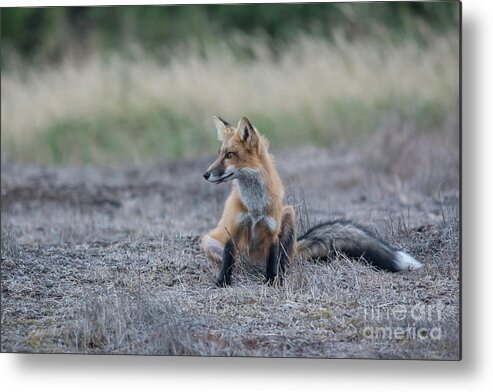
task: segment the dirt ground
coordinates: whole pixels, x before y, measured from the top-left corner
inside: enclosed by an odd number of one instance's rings
[[[205,259],[198,247],[198,237],[216,224],[231,184],[213,185],[200,178],[214,156],[164,163],[118,168],[90,166],[66,167],[39,167],[2,162],[1,208],[2,214],[1,322],[1,351],[7,352],[125,353],[167,355],[213,355],[303,357],[459,359],[460,352],[459,301],[460,296],[458,155],[425,140],[407,150],[394,140],[385,151],[371,147],[321,149],[307,146],[276,153],[276,159],[289,199],[296,205],[299,232],[322,219],[347,217],[367,227],[424,263],[419,271],[393,274],[376,270],[363,263],[340,258],[327,262],[308,262],[290,268],[284,287],[263,286],[260,272],[246,267],[237,269],[232,287],[216,288],[213,283],[218,270]],[[418,147],[420,159],[408,155]],[[377,146],[387,145],[383,138]]]

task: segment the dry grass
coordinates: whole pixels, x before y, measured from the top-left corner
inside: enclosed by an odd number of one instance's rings
[[[264,286],[258,269],[237,268],[232,288],[218,289],[214,285],[217,268],[208,262],[198,248],[198,237],[216,223],[229,187],[209,185],[199,177],[213,157],[155,165],[120,168],[94,167],[38,167],[5,163],[2,168],[2,351],[158,354],[163,355],[203,355],[457,359],[459,355],[459,209],[457,173],[458,151],[453,142],[457,129],[454,125],[432,140],[427,134],[395,131],[395,144],[383,138],[358,149],[336,148],[329,149],[299,148],[278,154],[277,161],[289,198],[297,209],[299,231],[323,218],[346,217],[366,225],[400,248],[407,250],[426,265],[421,270],[409,273],[387,273],[340,257],[328,263],[303,263],[291,267],[283,287]],[[375,149],[393,154],[401,149],[400,137],[417,140],[414,146],[436,143],[424,149],[411,149],[395,161],[395,171],[385,157],[375,154]],[[448,160],[441,160],[446,146],[450,146]],[[434,336],[416,336],[418,329]],[[434,169],[435,175],[423,175]],[[409,169],[402,159],[408,159]]]
[[[20,256],[19,248],[15,234],[14,234],[12,225],[2,225],[1,234],[1,255],[2,259],[11,258],[16,258]]]
[[[246,115],[250,116],[259,129],[267,133],[274,145],[279,147],[309,142],[326,145],[341,141],[354,141],[381,128],[389,117],[412,122],[422,131],[432,131],[440,127],[444,117],[458,108],[458,36],[454,32],[440,37],[430,33],[428,42],[421,44],[411,40],[395,43],[389,34],[381,34],[378,40],[349,41],[340,37],[333,43],[316,37],[302,36],[286,45],[277,57],[273,56],[262,41],[243,37],[232,38],[204,51],[200,51],[191,45],[175,53],[167,63],[161,63],[137,50],[132,58],[94,53],[75,59],[68,58],[57,66],[30,66],[16,64],[2,71],[1,113],[2,147],[11,159],[35,162],[138,162],[164,156],[173,157],[204,152],[204,146],[214,146],[214,135],[210,122],[211,114],[217,113],[231,119]],[[253,53],[253,58],[246,60],[237,54],[240,47]]]

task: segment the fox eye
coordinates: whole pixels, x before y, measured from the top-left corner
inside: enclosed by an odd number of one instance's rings
[[[226,158],[228,159],[232,159],[234,157],[235,153],[233,152],[229,152],[226,154]]]

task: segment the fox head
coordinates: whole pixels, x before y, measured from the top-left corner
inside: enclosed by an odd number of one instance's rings
[[[203,175],[205,179],[215,184],[217,184],[235,179],[239,179],[258,174],[262,167],[262,162],[261,153],[263,146],[266,146],[267,142],[256,130],[246,117],[241,118],[236,128],[224,120],[214,115],[213,119],[217,132],[218,139],[222,144],[219,150],[217,159],[214,161]]]

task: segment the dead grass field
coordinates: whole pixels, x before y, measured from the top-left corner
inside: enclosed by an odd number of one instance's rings
[[[363,147],[334,147],[329,149],[308,147],[275,151],[278,166],[289,196],[297,208],[300,228],[328,217],[348,217],[370,228],[425,263],[420,271],[395,274],[377,271],[361,263],[339,259],[324,263],[309,262],[291,267],[284,287],[263,286],[259,271],[239,268],[232,287],[218,290],[213,283],[217,271],[198,250],[198,237],[217,222],[229,185],[213,186],[202,180],[201,175],[214,156],[118,168],[90,165],[55,167],[2,162],[2,318],[1,351],[10,352],[119,353],[131,354],[302,357],[459,359],[459,339],[459,152],[457,112],[450,112],[439,131],[432,133],[419,132],[413,124],[392,121]]]

